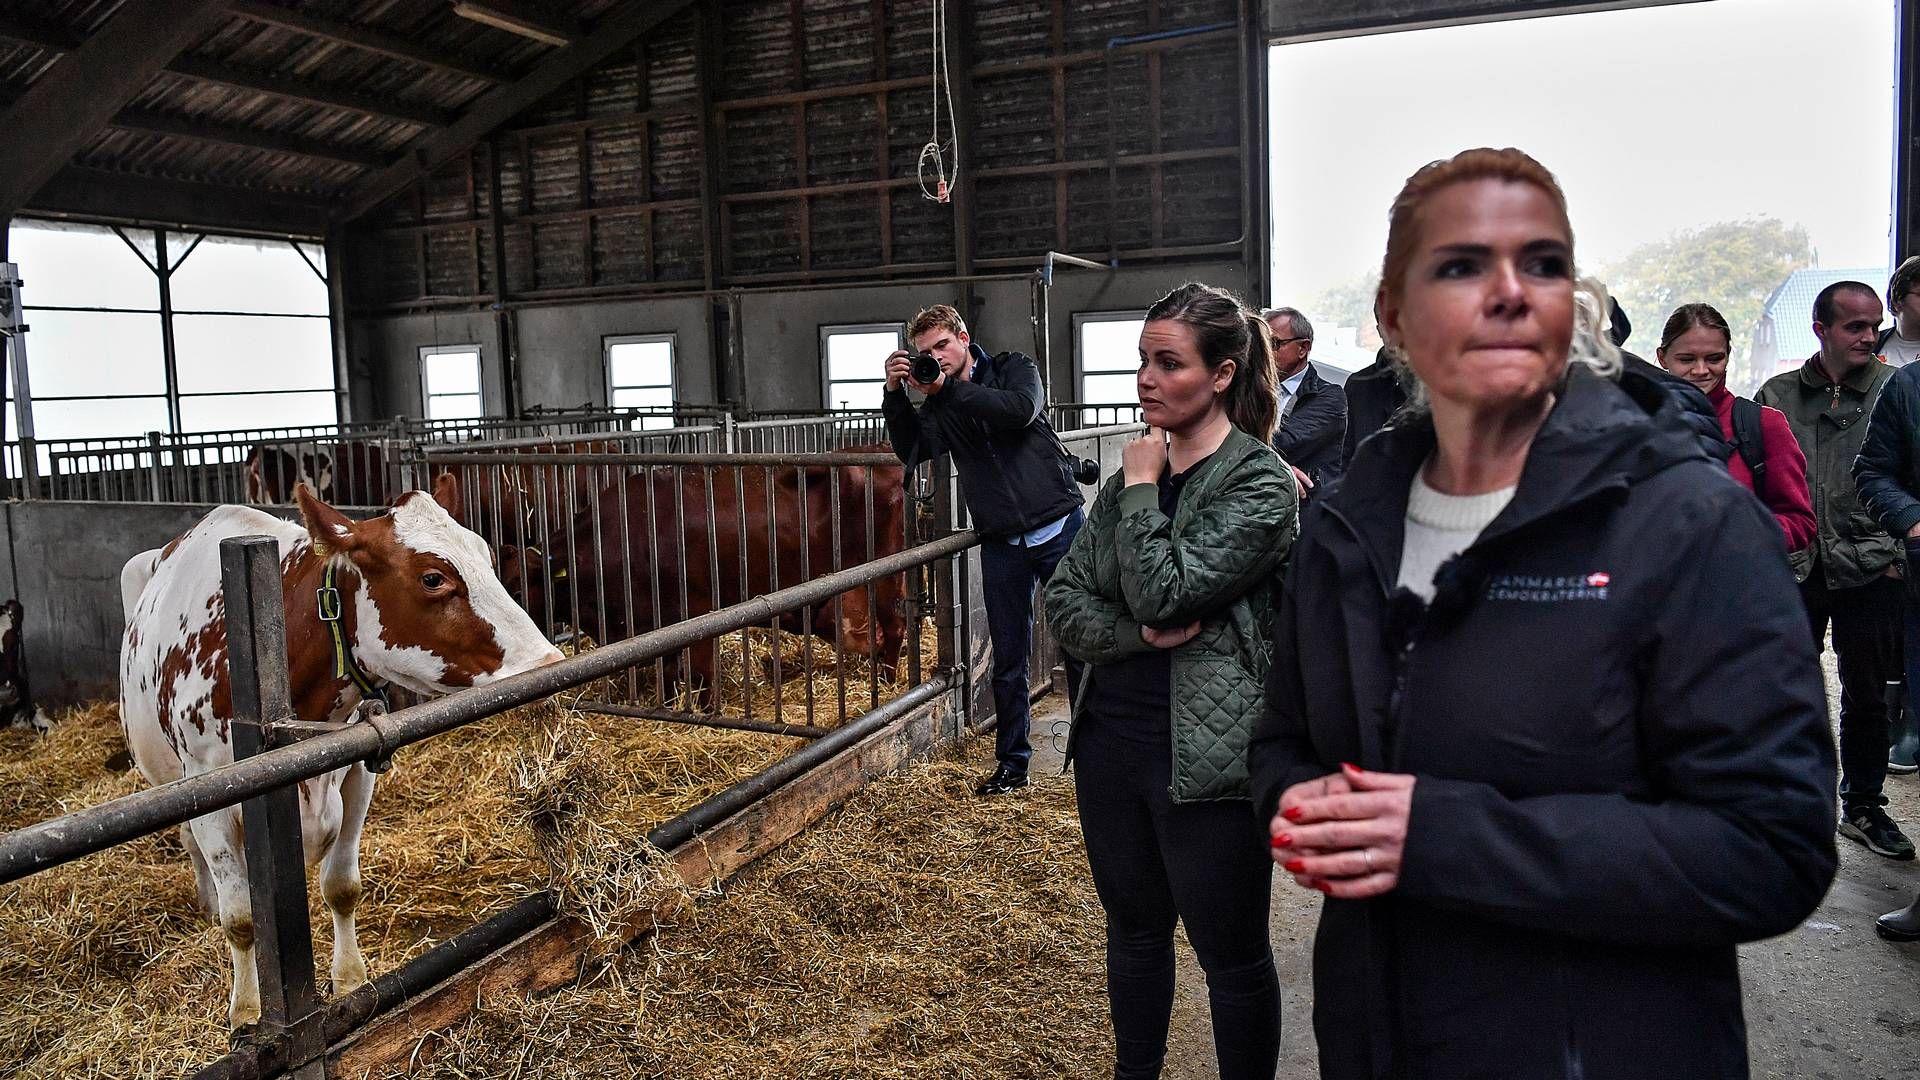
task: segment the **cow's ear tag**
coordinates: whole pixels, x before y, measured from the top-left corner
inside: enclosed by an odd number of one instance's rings
[[[568,573],[566,569],[562,569],[552,573],[552,580],[562,580],[568,578]]]

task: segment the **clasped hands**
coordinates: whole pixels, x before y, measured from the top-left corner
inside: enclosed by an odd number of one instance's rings
[[[1339,772],[1291,786],[1283,793],[1270,826],[1272,857],[1302,886],[1342,899],[1360,899],[1381,895],[1394,889],[1399,882],[1415,778],[1411,775],[1369,771],[1344,763]]]

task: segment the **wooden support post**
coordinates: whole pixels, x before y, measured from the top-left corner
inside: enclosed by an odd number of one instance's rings
[[[260,1038],[284,1041],[294,1080],[325,1080],[325,1040],[316,987],[297,786],[287,785],[247,801],[242,807],[250,902],[255,931],[254,951],[261,1003]],[[235,760],[242,760],[272,747],[272,724],[291,719],[283,589],[277,540],[264,536],[225,538],[220,546],[233,712],[231,731]]]

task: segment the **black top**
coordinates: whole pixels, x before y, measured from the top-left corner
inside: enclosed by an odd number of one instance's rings
[[[883,411],[891,447],[908,468],[951,452],[965,500],[977,532],[992,541],[1024,533],[1061,519],[1084,503],[1081,489],[1074,479],[1067,452],[1046,419],[1043,387],[1033,359],[1018,352],[989,356],[976,342],[970,346],[975,366],[970,380],[949,379],[945,387],[915,410],[902,387],[883,394]]]
[[[1088,713],[1120,737],[1163,744],[1171,735],[1171,650],[1155,649],[1129,655],[1115,663],[1097,666],[1090,674]],[[1158,482],[1159,509],[1171,519],[1186,481],[1213,455],[1208,455],[1177,474],[1164,470]]]

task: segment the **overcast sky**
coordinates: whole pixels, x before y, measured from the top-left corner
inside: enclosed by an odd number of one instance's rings
[[[1893,0],[1714,0],[1698,3],[1418,31],[1274,47],[1270,50],[1275,301],[1305,306],[1323,290],[1378,268],[1384,247],[1387,209],[1407,175],[1427,161],[1478,145],[1520,146],[1556,173],[1568,195],[1579,261],[1590,267],[1678,229],[1759,214],[1806,225],[1824,267],[1883,266],[1887,262],[1893,128]]]

